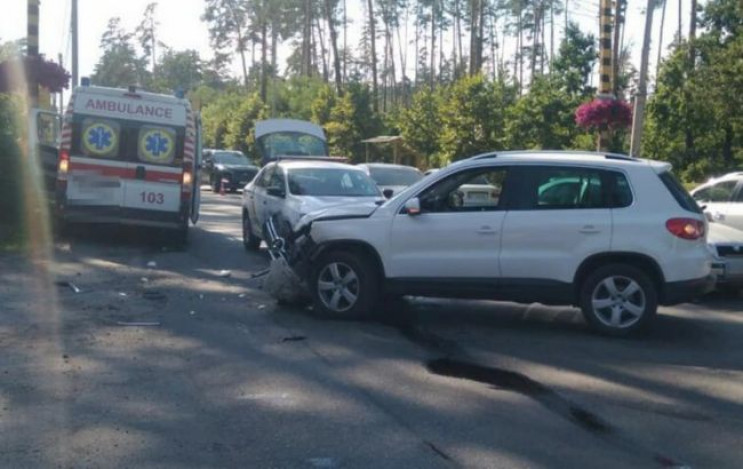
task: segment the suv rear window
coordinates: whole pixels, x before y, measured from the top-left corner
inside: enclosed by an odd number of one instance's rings
[[[679,180],[671,172],[665,171],[659,174],[660,179],[680,206],[686,210],[695,213],[702,213],[702,211],[698,204],[683,186]]]

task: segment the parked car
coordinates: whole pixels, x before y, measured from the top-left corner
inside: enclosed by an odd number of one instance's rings
[[[366,171],[376,183],[379,188],[385,197],[389,198],[408,186],[413,184],[423,178],[422,172],[415,167],[402,165],[381,163],[366,163],[357,165]]]
[[[365,205],[338,206],[302,217],[281,251],[296,274],[306,282],[317,313],[332,317],[363,317],[380,310],[374,306],[382,297],[406,295],[476,298],[579,306],[590,326],[600,332],[613,335],[628,335],[651,324],[659,304],[670,305],[688,301],[712,288],[711,256],[706,243],[706,219],[697,204],[670,171],[670,164],[611,154],[572,152],[499,152],[479,155],[449,166],[411,186],[381,206]],[[467,206],[455,194],[463,187],[483,178],[498,191],[498,195]],[[551,194],[563,186],[570,189],[571,197],[552,198]]]
[[[219,150],[209,149],[204,151],[204,169],[210,185],[216,193],[220,190],[222,182],[224,181],[224,190],[234,192],[242,188],[253,179],[259,170],[259,168],[253,164],[249,158],[241,152],[232,150]]]
[[[361,203],[367,203],[372,206],[383,201],[383,196],[372,179],[362,169],[352,165],[319,158],[311,159],[281,159],[267,164],[244,190],[242,215],[243,227],[243,239],[246,249],[257,249],[264,237],[263,228],[267,219],[277,215],[282,224],[291,227],[303,216],[311,212],[336,205]]]
[[[743,289],[743,231],[733,228],[717,222],[709,222],[708,244],[715,258],[713,266],[716,276],[717,287],[726,290],[739,290]]]
[[[719,178],[713,179],[702,185],[694,189],[691,193],[695,200],[704,207],[704,211],[709,215],[711,220],[735,228],[739,230],[743,230],[743,172],[735,172],[723,176]]]

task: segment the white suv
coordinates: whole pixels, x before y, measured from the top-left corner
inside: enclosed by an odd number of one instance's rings
[[[706,245],[706,220],[698,206],[673,176],[669,164],[631,158],[621,155],[573,152],[500,152],[480,155],[452,164],[406,189],[381,206],[350,206],[333,208],[305,216],[279,246],[296,273],[306,281],[318,313],[335,317],[358,317],[371,314],[384,296],[416,295],[442,297],[457,297],[579,305],[592,328],[607,334],[622,335],[641,329],[654,318],[657,306],[687,302],[712,287],[711,258]],[[485,180],[494,189],[478,203],[473,200],[464,203],[462,187]]]

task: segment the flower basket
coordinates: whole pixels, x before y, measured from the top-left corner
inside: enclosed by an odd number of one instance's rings
[[[596,98],[590,102],[584,103],[579,106],[575,113],[576,124],[582,128],[592,130],[592,129],[603,130],[611,129],[626,128],[630,126],[632,122],[632,111],[629,104],[624,101],[613,99],[606,99]]]

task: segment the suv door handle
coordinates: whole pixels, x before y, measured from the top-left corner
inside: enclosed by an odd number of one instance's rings
[[[496,234],[496,230],[492,228],[493,227],[486,225],[482,225],[477,231],[478,234],[487,235],[492,235]]]
[[[594,234],[599,233],[602,231],[593,225],[584,225],[579,231],[580,233],[589,234]]]

